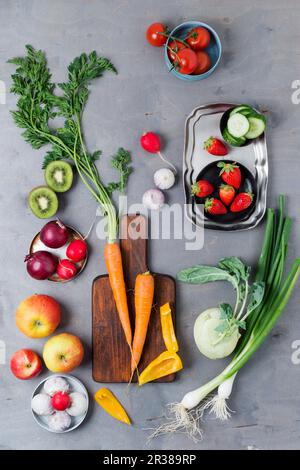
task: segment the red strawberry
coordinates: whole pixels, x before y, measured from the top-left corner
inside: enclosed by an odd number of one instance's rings
[[[222,179],[225,183],[234,187],[235,189],[239,189],[239,188],[241,184],[241,172],[239,167],[235,162],[233,163],[220,162],[216,165],[220,168],[221,168],[220,175]]]
[[[225,205],[229,205],[231,203],[235,196],[235,190],[232,186],[223,184],[220,187],[219,191],[219,195],[221,200]]]
[[[211,137],[205,141],[204,144],[204,149],[208,151],[208,153],[209,153],[216,156],[224,156],[228,154],[228,151],[224,143],[220,140],[214,137]]]
[[[215,198],[209,198],[207,199],[206,199],[204,207],[206,211],[213,215],[222,215],[227,213],[227,210],[223,203],[219,200]]]
[[[238,194],[237,195],[230,207],[231,212],[239,212],[244,210],[248,208],[251,204],[253,200],[253,195],[250,193],[242,192]]]
[[[194,184],[191,186],[192,195],[194,195],[201,198],[209,196],[214,190],[214,188],[209,181],[203,179],[198,181]]]

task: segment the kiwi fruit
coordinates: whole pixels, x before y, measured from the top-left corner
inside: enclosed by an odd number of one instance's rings
[[[30,193],[28,199],[29,206],[34,214],[39,218],[44,219],[49,218],[55,215],[58,209],[58,200],[57,196],[54,191],[46,186],[40,186],[33,189]]]
[[[72,185],[73,179],[73,171],[71,165],[64,161],[58,160],[56,161],[50,162],[47,166],[45,170],[45,180],[47,184],[50,188],[56,192],[64,192],[70,189]]]

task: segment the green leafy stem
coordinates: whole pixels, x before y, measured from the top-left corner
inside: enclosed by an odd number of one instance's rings
[[[116,210],[111,199],[114,190],[124,191],[132,169],[130,165],[131,158],[129,153],[121,147],[112,158],[112,166],[120,172],[120,180],[106,185],[102,182],[95,163],[101,155],[101,151],[88,152],[83,136],[82,117],[90,93],[89,86],[91,81],[102,76],[105,71],[117,73],[113,64],[106,58],[101,57],[94,51],[88,55],[84,53],[74,59],[68,67],[68,78],[66,82],[55,85],[51,80],[51,76],[44,52],[27,45],[26,48],[27,56],[12,58],[8,62],[16,65],[16,70],[12,77],[11,92],[19,96],[17,103],[17,110],[12,112],[13,118],[17,126],[24,129],[22,136],[35,150],[49,144],[51,149],[46,152],[43,163],[43,169],[52,161],[65,159],[73,161],[76,169],[83,182],[101,206],[108,221],[108,241],[113,242],[117,238],[118,222]],[[63,118],[63,127],[54,127],[54,118]],[[59,95],[54,92],[58,88],[62,91]]]

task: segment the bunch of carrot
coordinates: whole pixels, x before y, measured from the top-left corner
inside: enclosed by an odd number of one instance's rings
[[[145,342],[152,308],[154,293],[154,276],[148,271],[142,274],[138,274],[135,281],[135,328],[133,340],[126,291],[126,287],[124,278],[121,253],[119,244],[115,243],[107,243],[104,250],[105,260],[109,276],[110,283],[115,301],[118,313],[126,339],[131,351],[131,372],[133,374],[139,363]]]

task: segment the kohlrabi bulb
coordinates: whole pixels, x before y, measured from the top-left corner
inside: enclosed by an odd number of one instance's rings
[[[198,348],[202,354],[211,359],[217,359],[224,358],[231,354],[234,350],[240,337],[238,327],[235,327],[230,335],[225,337],[220,340],[220,333],[216,329],[224,320],[220,318],[221,312],[219,308],[210,308],[201,313],[197,318],[194,327],[194,338]]]

